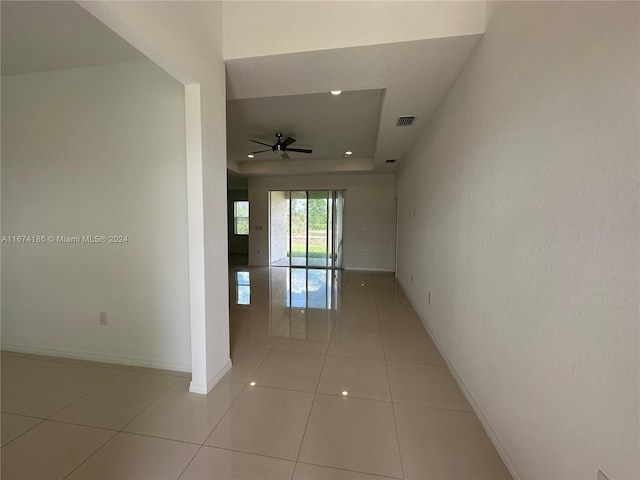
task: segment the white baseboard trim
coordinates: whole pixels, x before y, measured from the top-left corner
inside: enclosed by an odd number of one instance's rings
[[[189,392],[194,393],[206,395],[215,387],[225,374],[229,372],[232,367],[232,363],[230,358],[227,363],[222,367],[214,377],[205,384],[204,383],[191,381],[189,388]]]
[[[153,368],[185,372],[191,372],[191,365],[159,361],[121,355],[116,355],[83,351],[70,349],[64,349],[38,346],[3,343],[1,345],[2,350],[12,351],[25,354],[44,355],[90,361],[119,364],[140,367]]]
[[[413,300],[408,294],[404,284],[398,277],[398,282],[433,342],[445,362],[456,382],[478,418],[495,448],[514,480],[519,480],[522,478],[519,474],[515,466],[495,431],[475,400],[465,383],[441,345],[426,321],[417,309]]]
[[[189,392],[198,394],[207,395],[208,393],[207,387],[208,386],[203,383],[202,383],[191,381],[189,387]]]

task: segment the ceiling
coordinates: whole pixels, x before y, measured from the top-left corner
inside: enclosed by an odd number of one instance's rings
[[[2,75],[26,73],[118,63],[139,60],[145,58],[141,53],[90,14],[75,2],[31,1],[2,1],[0,5],[1,11],[1,69]]]
[[[229,169],[243,175],[300,174],[343,172],[393,172],[400,166],[424,130],[429,118],[479,41],[481,33],[419,40],[235,59],[226,61],[228,161]],[[147,58],[75,2],[41,1],[1,1],[1,66],[3,75],[44,71],[133,61]],[[311,155],[291,153],[287,161],[272,152],[264,152],[249,160],[247,154],[262,147],[247,140],[252,139],[273,145],[276,131],[296,139],[292,147],[314,149]],[[416,117],[412,127],[396,127],[397,116],[412,115]],[[343,90],[341,95],[332,97],[329,90]],[[347,150],[354,152],[347,158],[343,157]],[[396,163],[385,163],[394,158]]]
[[[311,154],[289,152],[292,162],[300,160],[321,160],[343,158],[346,151],[353,151],[353,158],[372,158],[375,151],[379,116],[385,91],[379,89],[346,92],[336,97],[327,92],[314,94],[229,100],[227,104],[227,144],[228,158],[233,161],[253,163],[263,161],[280,160],[280,155],[272,151],[256,154],[254,159],[246,158],[249,152],[269,148],[247,141],[251,139],[272,145],[276,142],[275,132],[283,133],[283,140],[289,136],[297,140],[289,147],[313,149]]]
[[[228,157],[231,169],[244,174],[277,174],[350,172],[392,172],[399,167],[423,131],[429,118],[482,36],[478,34],[443,38],[239,59],[227,61],[227,121]],[[283,160],[270,151],[248,160],[247,155],[256,145],[246,141],[251,138],[274,144],[276,131],[299,140],[294,146],[314,148],[313,155],[290,155],[291,159]],[[396,127],[397,117],[413,114],[416,118],[411,127]],[[330,90],[343,90],[340,96],[331,95]],[[352,157],[344,159],[345,150],[353,151]],[[390,159],[396,159],[394,164],[385,163]]]

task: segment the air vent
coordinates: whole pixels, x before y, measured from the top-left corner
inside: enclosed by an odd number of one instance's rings
[[[398,127],[405,126],[411,126],[414,120],[415,120],[415,116],[399,116],[397,120],[396,126]]]

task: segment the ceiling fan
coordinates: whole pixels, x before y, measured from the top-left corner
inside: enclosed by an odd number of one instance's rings
[[[252,140],[248,140],[251,142],[263,145],[270,147],[271,151],[280,153],[283,159],[288,159],[290,158],[287,152],[292,152],[305,153],[309,154],[313,151],[309,149],[289,148],[289,146],[296,141],[294,138],[288,137],[286,140],[282,141],[282,133],[276,133],[277,141],[274,145],[270,145],[266,143],[260,141]],[[252,155],[269,151],[269,148],[264,150],[250,152],[251,156]]]

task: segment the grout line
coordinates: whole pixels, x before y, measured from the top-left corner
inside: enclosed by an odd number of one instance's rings
[[[88,456],[67,475],[63,478],[65,479],[93,457],[106,445],[121,433],[134,434],[129,432],[124,432],[123,429],[127,426],[144,412],[168,391],[179,381],[180,377],[175,377],[175,381],[167,388],[163,391],[153,400],[137,414],[134,418],[119,429],[102,445],[96,450]],[[101,428],[99,427],[95,427],[91,425],[80,425],[83,426],[93,428]],[[103,428],[103,429],[113,431],[112,429]],[[119,373],[122,373],[129,370],[127,369]],[[175,441],[176,440],[164,439],[165,440]],[[111,378],[115,379],[118,375]],[[188,442],[179,442],[183,444]],[[102,386],[109,382],[105,382]],[[80,398],[76,400],[76,402],[80,400]],[[59,422],[62,423],[69,423],[67,422]],[[82,398],[87,397],[85,396],[81,397]]]
[[[257,384],[251,387],[247,382],[247,388],[255,388],[253,387],[268,389],[283,391],[308,394],[314,395],[320,392],[317,392],[317,386],[315,391],[303,390],[296,389],[292,388],[288,388],[277,386],[266,385],[262,384]]]
[[[331,343],[334,337],[338,320],[338,317],[333,322],[333,323],[327,349],[325,353],[322,367],[315,390],[311,405],[301,440],[296,458],[296,464],[299,460],[303,444],[306,436],[308,427],[318,393],[318,389],[323,376]],[[331,288],[333,292],[334,286],[333,284],[335,280],[335,291],[332,295],[337,295],[338,285],[338,276],[334,274],[334,270],[331,273],[332,283]],[[295,465],[292,474],[292,479],[295,472]]]
[[[372,357],[356,356],[344,354],[339,354],[333,353],[327,356],[332,357],[341,358],[358,359],[362,360],[379,361],[386,361],[384,357],[384,355],[382,358],[378,357]],[[356,335],[360,335],[358,334],[353,334]],[[365,335],[367,334],[363,334],[361,335]]]
[[[237,402],[239,398],[244,392],[248,387],[248,382],[245,382],[243,388],[236,394],[216,423],[206,436],[201,445],[201,448],[197,451],[199,452],[209,438],[231,409],[232,409],[233,405]]]
[[[126,369],[119,372],[102,383],[95,388],[80,397],[76,399],[47,418],[47,420],[92,428],[100,428],[105,430],[114,431],[117,433],[131,433],[129,432],[124,432],[124,428],[125,428],[155,403],[178,382],[183,377],[174,377],[174,381],[164,390],[128,422],[119,429],[113,429],[93,425],[81,424],[72,422],[56,420],[52,418],[60,412],[70,406],[78,402],[82,399],[93,393],[120,375],[129,370]],[[168,375],[163,375],[166,377],[172,377]],[[135,372],[138,373],[145,373],[143,372]]]
[[[113,432],[116,434],[120,432],[117,429],[99,426],[90,425],[82,424],[74,422],[59,420],[50,419],[46,419],[45,421],[50,422],[63,424],[76,426],[88,428],[95,429],[103,430]]]
[[[350,398],[364,401],[384,403],[417,407],[448,411],[462,413],[473,413],[473,410],[465,410],[434,406],[415,403],[404,402],[395,400],[390,400],[370,398],[359,396],[349,394],[348,398]],[[267,389],[299,393],[334,397],[343,398],[343,397],[340,393],[321,392],[317,390],[313,392],[288,388],[259,384],[255,384],[255,388]],[[249,384],[244,388],[250,388]],[[240,385],[238,382],[236,385]]]
[[[70,406],[85,397],[94,392],[120,375],[126,370],[122,371],[117,371],[114,375],[109,377],[103,382],[96,386],[95,388],[91,389],[83,395],[73,400],[61,408],[56,411],[46,419],[52,419],[52,417],[56,415],[66,408]]]
[[[384,341],[382,341],[382,345],[385,362],[385,370],[387,375],[387,379],[391,401],[392,413],[393,417],[396,436],[396,441],[400,462],[402,477],[403,479],[405,477],[404,466],[404,462],[402,456],[402,452],[400,446],[400,440],[398,431],[398,427],[396,417],[392,391],[388,368],[388,363],[386,350],[384,345]],[[380,328],[381,328],[377,302],[377,296],[375,293],[375,282],[372,281],[373,288],[374,292],[374,300],[376,303],[376,312],[378,319],[378,324]]]
[[[89,425],[54,419],[52,418],[63,410],[94,392],[111,381],[126,371],[132,366],[126,366],[122,369],[118,368],[104,367],[89,365],[84,365],[72,362],[60,361],[53,359],[38,359],[36,354],[32,354],[24,357],[24,359],[29,359],[41,362],[61,364],[66,365],[85,366],[92,368],[102,368],[105,370],[112,370],[114,374],[105,379],[105,381],[97,385],[84,394],[65,405],[47,417],[38,417],[18,414],[10,412],[2,412],[32,418],[36,418],[42,420],[35,425],[13,439],[4,446],[8,445],[18,438],[42,423],[47,421],[91,428],[94,428],[116,432],[114,436],[120,431],[117,430],[93,425]],[[76,362],[83,360],[70,359]],[[92,453],[85,461],[93,455]],[[112,438],[110,437],[105,444]]]
[[[114,438],[118,433],[119,432],[114,432],[114,434],[110,437],[105,440],[106,441],[90,454],[79,464],[74,468],[66,475],[63,478],[63,480],[67,478],[71,475],[98,452]]]
[[[319,396],[332,397],[342,398],[347,400],[352,399],[357,400],[363,402],[384,403],[388,404],[392,403],[390,401],[373,399],[360,397],[355,397],[350,394],[346,397],[341,395],[326,393],[319,392],[315,395]]]
[[[239,453],[266,458],[289,462],[295,464],[297,460],[293,460],[286,458],[279,457],[263,454],[242,450],[216,446],[206,445],[201,446],[205,448],[217,449],[226,451],[231,452]]]
[[[48,418],[44,417],[40,417],[35,415],[28,415],[21,413],[17,413],[5,410],[2,410],[1,413],[17,416],[19,416],[29,418],[42,420],[46,420]]]
[[[177,479],[178,480],[181,478],[192,463],[196,457],[204,447],[204,445],[200,445],[198,449],[195,452],[191,459],[187,463],[183,469],[178,476]]]
[[[205,446],[206,442],[227,414],[232,408],[242,394],[248,388],[248,384],[245,385],[238,393],[230,403],[211,430],[206,436],[201,445],[201,446]]]
[[[176,377],[174,381],[165,389],[161,392],[150,402],[137,414],[128,422],[119,429],[119,432],[124,432],[124,429],[128,426],[144,413],[177,384],[179,383],[181,377]],[[129,433],[128,431],[124,433]]]
[[[22,436],[28,432],[32,430],[43,423],[47,419],[43,419],[38,417],[28,417],[31,418],[36,418],[40,420],[39,422],[38,422],[34,425],[18,435],[14,438],[5,444],[0,447],[3,449]]]
[[[403,477],[391,477],[372,473],[359,470],[352,470],[344,468],[314,463],[297,461],[296,464],[310,465],[320,467],[337,470],[347,472],[352,472],[375,477],[382,479],[389,479],[391,478],[400,480]]]
[[[55,420],[51,418],[48,418],[44,421],[58,423],[63,423],[66,425],[73,425],[77,427],[94,428],[100,430],[105,430],[109,432],[118,433],[119,431],[117,428],[101,427],[94,425],[88,425],[84,423],[71,422],[67,420]]]

